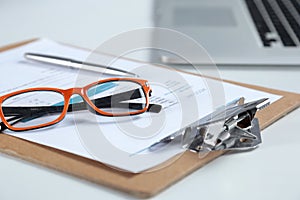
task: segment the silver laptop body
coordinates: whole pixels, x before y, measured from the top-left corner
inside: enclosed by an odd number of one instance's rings
[[[155,26],[174,29],[188,35],[194,39],[205,48],[216,64],[233,65],[300,65],[300,0],[157,0],[154,4],[154,9],[156,13],[154,16],[154,22]],[[166,63],[183,63],[184,61],[173,56],[160,54],[159,59]],[[205,64],[202,59],[193,54],[193,52],[189,52],[193,59],[189,61],[195,64]],[[160,40],[159,36],[154,39]]]

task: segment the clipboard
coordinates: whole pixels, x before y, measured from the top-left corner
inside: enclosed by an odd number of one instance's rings
[[[4,153],[56,170],[99,184],[125,192],[141,198],[147,198],[156,194],[175,183],[186,176],[224,153],[224,151],[218,151],[212,152],[207,156],[200,160],[197,154],[187,151],[177,159],[172,161],[172,164],[155,171],[135,174],[116,170],[107,166],[102,163],[49,147],[24,140],[4,134],[0,134],[0,152]],[[300,94],[293,93],[246,84],[227,80],[226,82],[282,96],[283,97],[266,108],[260,111],[256,115],[260,122],[261,129],[265,128],[290,112],[300,106]],[[32,40],[19,43],[0,48],[0,52],[8,50],[34,41]]]

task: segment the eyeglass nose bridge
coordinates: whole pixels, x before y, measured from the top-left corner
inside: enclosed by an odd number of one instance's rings
[[[84,93],[83,88],[81,88],[77,87],[79,88],[74,88],[66,89],[64,92],[65,99],[69,101],[72,96],[75,95],[80,95],[83,99],[85,98],[85,94]]]
[[[90,112],[94,113],[96,112],[91,106],[86,98],[87,98],[85,93],[84,88],[71,88],[64,91],[65,93],[65,100],[68,108],[66,109],[71,110],[69,109],[74,110],[78,109],[75,107],[78,106],[81,111],[83,105],[81,104],[84,104],[84,105]],[[70,104],[71,98],[71,97],[75,95],[79,95],[82,99],[83,101],[79,104]],[[70,107],[71,105],[71,109]]]

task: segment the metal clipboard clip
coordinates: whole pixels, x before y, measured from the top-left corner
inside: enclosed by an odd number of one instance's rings
[[[257,147],[262,141],[258,120],[255,116],[256,112],[264,108],[270,104],[269,100],[266,98],[244,104],[244,98],[240,98],[240,100],[232,105],[227,105],[222,108],[217,110],[192,124],[157,142],[146,149],[151,152],[156,151],[172,143],[174,144],[178,144],[182,147],[191,151],[199,153],[220,150],[249,150]]]

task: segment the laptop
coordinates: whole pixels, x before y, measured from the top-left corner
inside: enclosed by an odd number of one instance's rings
[[[155,26],[168,28],[176,30],[186,34],[195,40],[205,48],[216,64],[231,65],[296,65],[300,66],[300,0],[184,0],[158,0],[154,2],[154,9],[156,13],[154,16],[154,22]],[[184,64],[184,61],[173,56],[160,54],[158,56],[161,61],[167,63]],[[194,55],[192,51],[188,53],[192,59],[188,61],[197,64],[207,64],[198,55]],[[163,39],[158,36],[156,40]]]

